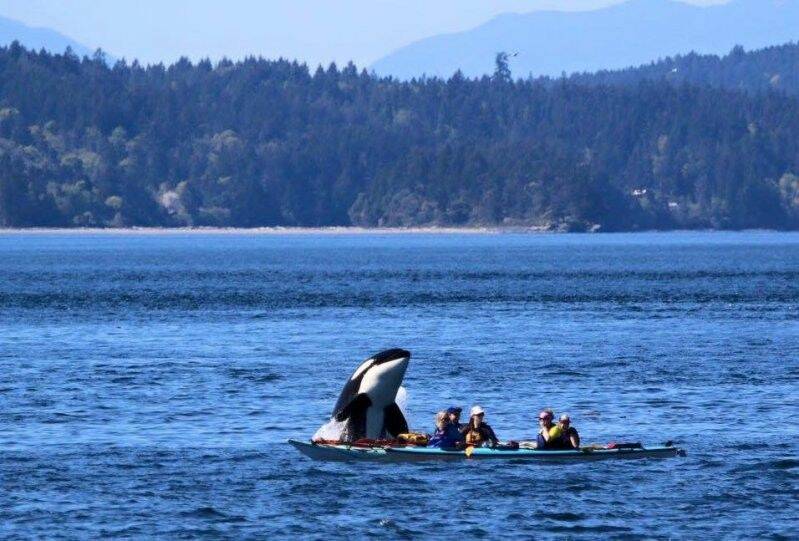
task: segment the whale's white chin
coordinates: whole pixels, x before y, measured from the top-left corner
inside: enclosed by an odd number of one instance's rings
[[[385,362],[369,370],[365,375],[361,384],[360,391],[369,395],[374,407],[378,408],[382,408],[394,403],[397,392],[402,382],[409,363],[408,357]]]

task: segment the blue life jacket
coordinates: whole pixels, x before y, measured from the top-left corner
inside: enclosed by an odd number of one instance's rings
[[[449,424],[442,430],[438,430],[433,434],[428,443],[428,446],[445,448],[452,447],[456,447],[458,443],[464,441],[464,436],[456,425]]]

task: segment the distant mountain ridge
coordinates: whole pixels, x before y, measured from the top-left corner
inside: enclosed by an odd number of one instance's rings
[[[541,11],[524,14],[504,14],[468,31],[431,37],[406,46],[376,62],[371,67],[379,75],[389,75],[404,79],[421,76],[450,77],[458,68],[467,76],[480,76],[492,72],[495,53],[499,51],[519,52],[510,65],[515,77],[521,77],[620,69],[644,64],[656,59],[690,52],[724,54],[738,44],[751,49],[799,40],[799,2],[794,0],[733,0],[727,4],[699,7],[671,0],[631,0],[603,9],[580,12]]]
[[[56,53],[63,53],[69,46],[77,56],[91,56],[93,52],[90,48],[54,30],[47,28],[30,27],[21,22],[0,16],[0,45],[7,45],[15,41],[29,49],[37,50],[44,49]]]

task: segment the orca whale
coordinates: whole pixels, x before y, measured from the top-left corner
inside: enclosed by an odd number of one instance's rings
[[[390,349],[377,354],[364,361],[354,372],[344,387],[334,408],[333,415],[336,421],[346,423],[340,440],[351,442],[362,438],[379,439],[408,432],[408,424],[395,399],[410,360],[411,353],[402,349]]]

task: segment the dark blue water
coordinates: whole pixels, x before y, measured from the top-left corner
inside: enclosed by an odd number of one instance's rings
[[[310,538],[395,537],[742,538],[797,538],[799,520],[799,235],[772,233],[679,233],[587,236],[461,235],[344,236],[0,234],[0,535],[4,537],[306,537]],[[307,438],[325,421],[344,381],[361,359],[388,347],[406,347],[414,353],[406,379],[412,425],[429,430],[435,411],[452,404],[485,406],[488,420],[502,439],[531,437],[539,407],[569,412],[586,442],[676,440],[688,450],[688,457],[663,460],[555,465],[478,462],[380,465],[312,463],[283,442],[290,437]]]

